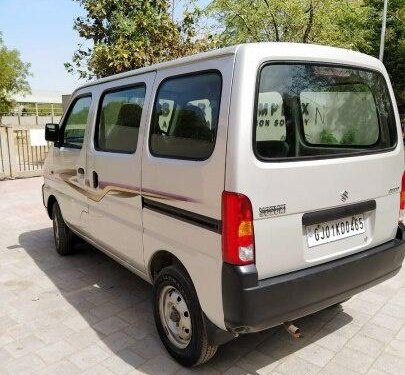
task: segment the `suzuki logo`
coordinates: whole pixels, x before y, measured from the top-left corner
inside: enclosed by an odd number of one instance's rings
[[[347,192],[346,190],[340,193],[340,198],[342,202],[346,202],[348,200],[349,196],[348,190]]]

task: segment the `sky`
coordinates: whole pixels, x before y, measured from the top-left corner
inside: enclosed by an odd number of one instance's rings
[[[31,63],[31,71],[33,75],[29,80],[32,90],[43,90],[70,93],[82,82],[75,76],[66,72],[63,63],[71,61],[72,56],[79,43],[83,42],[73,28],[73,20],[84,13],[77,1],[71,0],[0,0],[0,31],[3,35],[4,44],[9,48],[15,48],[19,50],[23,61]],[[180,4],[175,8],[177,16],[182,13],[182,8]],[[210,0],[199,0],[198,3],[202,6],[207,4]]]

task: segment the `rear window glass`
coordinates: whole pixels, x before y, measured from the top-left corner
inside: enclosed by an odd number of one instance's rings
[[[255,151],[258,157],[264,159],[329,156],[362,152],[381,151],[393,147],[396,143],[395,121],[387,87],[383,76],[377,72],[355,68],[308,64],[268,64],[261,69],[256,107],[254,141]]]
[[[197,160],[205,160],[212,154],[215,145],[219,113],[222,84],[220,72],[201,72],[167,79],[161,84],[158,90],[153,112],[150,139],[150,149],[153,156]]]

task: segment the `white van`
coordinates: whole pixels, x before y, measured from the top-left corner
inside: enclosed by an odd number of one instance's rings
[[[56,250],[63,256],[72,252],[72,240],[76,234],[109,255],[153,285],[155,321],[160,338],[170,354],[182,365],[193,366],[207,361],[215,354],[217,346],[241,334],[260,331],[315,312],[348,299],[355,294],[392,276],[400,269],[405,254],[403,225],[399,223],[400,206],[405,209],[405,184],[401,182],[404,170],[404,155],[399,118],[392,89],[384,65],[377,59],[352,51],[321,46],[275,43],[241,45],[205,53],[97,80],[76,90],[60,125],[46,125],[46,140],[53,142],[45,165],[44,204],[53,223]]]

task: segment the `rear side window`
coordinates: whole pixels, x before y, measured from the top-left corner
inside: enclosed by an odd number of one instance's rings
[[[95,136],[95,146],[97,150],[122,153],[134,153],[136,150],[143,106],[145,95],[145,86],[139,86],[137,87],[119,89],[106,93],[102,96]]]
[[[261,68],[255,114],[254,148],[256,155],[262,159],[280,159],[334,156],[386,150],[395,146],[397,138],[394,116],[388,90],[384,78],[380,73],[356,68],[309,64],[268,64]]]
[[[83,96],[76,99],[70,108],[64,125],[63,134],[63,139],[62,143],[64,147],[73,148],[81,148],[84,141],[84,136],[88,121],[88,117],[91,104],[91,96]]]
[[[207,72],[167,79],[159,87],[155,101],[152,119],[150,138],[150,151],[155,156],[197,160],[207,159],[212,153],[215,145],[220,104],[222,80],[219,72]]]

